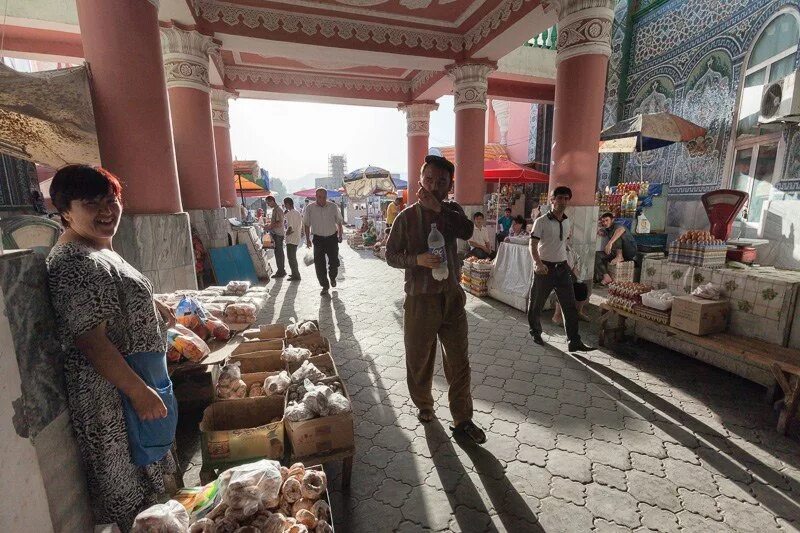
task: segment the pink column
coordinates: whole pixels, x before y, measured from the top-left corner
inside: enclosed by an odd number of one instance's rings
[[[485,61],[472,60],[456,64],[448,67],[448,73],[454,83],[455,138],[455,163],[456,167],[455,198],[460,205],[474,207],[483,205],[486,188],[484,178],[483,162],[485,141],[485,123],[487,83],[488,75],[496,68],[495,64]]]
[[[161,52],[156,0],[77,0],[77,9],[85,57],[91,69],[93,106],[102,165],[123,179],[125,209],[128,214],[176,213],[182,211]]]
[[[428,152],[429,146],[429,130],[430,112],[438,109],[438,104],[432,101],[418,101],[399,105],[398,108],[406,113],[407,121],[407,136],[408,146],[407,150],[408,200],[409,205],[417,201],[417,191],[419,187],[420,169]]]
[[[611,53],[610,38],[613,15],[609,0],[608,6],[579,9],[579,0],[563,2],[559,15],[559,42],[556,61],[557,65],[553,133],[552,159],[550,188],[565,184],[572,189],[573,197],[571,204],[577,206],[594,206],[597,179],[598,145],[601,130],[608,59]]]
[[[161,28],[161,36],[175,145],[178,174],[183,205],[186,210],[220,208],[220,197],[211,113],[210,85],[208,75],[209,55],[218,49],[211,38],[193,30],[184,30],[176,26]]]
[[[237,94],[221,89],[213,88],[211,97],[212,117],[217,166],[217,172],[220,195],[220,202],[223,207],[234,207],[236,203],[236,191],[233,176],[234,176],[233,161],[230,137],[229,106],[228,104],[229,98],[235,98]]]

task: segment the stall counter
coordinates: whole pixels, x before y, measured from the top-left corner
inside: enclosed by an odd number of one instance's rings
[[[495,259],[488,285],[489,296],[495,299],[522,311],[527,311],[529,297],[533,276],[533,267],[529,250],[527,245],[502,242],[499,247],[497,255]]]

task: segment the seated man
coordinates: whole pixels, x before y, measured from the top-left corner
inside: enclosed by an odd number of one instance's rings
[[[359,233],[363,234],[367,232],[369,228],[368,219],[366,215],[365,215],[361,217],[361,219],[362,223],[358,231]]]
[[[595,281],[600,282],[606,285],[613,281],[608,272],[608,266],[626,261],[631,261],[635,258],[637,251],[637,246],[634,238],[631,232],[621,223],[616,222],[612,213],[607,212],[600,216],[601,231],[607,236],[608,241],[603,250],[596,252],[595,271]]]
[[[470,248],[465,257],[476,257],[479,259],[494,259],[496,253],[491,249],[488,230],[484,224],[484,215],[480,212],[476,212],[473,216],[474,229],[472,235],[468,241]]]
[[[527,229],[527,222],[521,215],[517,215],[519,216],[514,217],[512,223],[508,236],[505,240],[508,241],[508,237],[525,237],[530,235]]]
[[[512,212],[510,208],[506,208],[504,216],[499,218],[498,221],[497,235],[496,242],[499,243],[504,241],[507,236],[508,238],[513,221],[511,214]]]

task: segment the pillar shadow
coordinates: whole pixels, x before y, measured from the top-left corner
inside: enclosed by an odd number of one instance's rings
[[[716,470],[719,474],[729,478],[736,476],[746,479],[750,479],[750,472],[773,491],[770,495],[759,491],[752,491],[751,495],[774,514],[791,521],[800,520],[800,504],[776,485],[788,486],[782,474],[737,445],[725,436],[688,413],[684,411],[610,368],[574,353],[572,357],[616,387],[621,394],[634,401],[624,403],[627,407],[684,445],[693,443],[709,437],[717,441],[725,442],[731,449],[730,458],[714,448],[712,443],[694,448],[693,452]],[[679,424],[674,423],[664,417],[679,421]],[[747,463],[747,468],[742,467],[739,463]],[[701,434],[701,438],[694,435]]]

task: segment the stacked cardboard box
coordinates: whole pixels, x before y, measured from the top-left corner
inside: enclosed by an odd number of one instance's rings
[[[719,267],[724,267],[726,263],[727,245],[723,244],[711,244],[691,242],[673,242],[669,247],[669,254],[668,258],[671,262],[690,265],[710,268]]]

